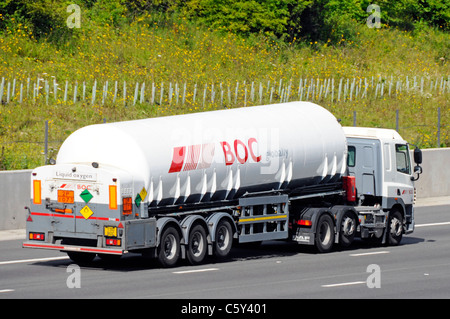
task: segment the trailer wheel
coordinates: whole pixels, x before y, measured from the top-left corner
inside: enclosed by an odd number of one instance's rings
[[[180,254],[180,239],[178,231],[173,227],[169,225],[164,231],[161,237],[160,244],[158,248],[158,259],[160,264],[164,267],[171,267],[175,266],[179,258]]]
[[[101,254],[98,254],[98,256],[102,261],[109,262],[116,262],[120,260],[121,259],[121,255],[102,254]]]
[[[348,211],[346,212],[345,212],[341,220],[341,224],[339,236],[339,243],[342,247],[346,247],[350,246],[354,239],[356,231],[357,224],[356,222],[356,218],[354,214]]]
[[[83,265],[91,263],[94,259],[96,255],[95,253],[88,253],[68,251],[69,252],[66,252],[69,258],[77,264]]]
[[[232,247],[233,240],[232,236],[232,227],[229,221],[222,219],[218,225],[216,231],[215,236],[214,249],[214,253],[216,257],[221,258],[225,258],[229,253]]]
[[[187,247],[187,257],[190,263],[194,265],[201,263],[204,259],[206,255],[207,251],[207,241],[205,229],[201,225],[197,224],[191,230],[189,234],[189,239]]]
[[[400,212],[396,210],[394,210],[389,214],[388,225],[387,243],[394,246],[399,245],[402,239],[403,229],[403,220],[402,216]]]
[[[333,245],[334,239],[334,224],[332,218],[327,214],[322,214],[318,220],[316,231],[315,240],[315,246],[319,252],[324,253],[331,251]]]

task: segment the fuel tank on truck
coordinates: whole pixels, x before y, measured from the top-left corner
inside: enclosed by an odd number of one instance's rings
[[[93,125],[82,128],[71,134],[61,146],[56,161],[57,165],[67,163],[91,164],[96,161],[100,166],[121,169],[130,173],[134,181],[134,191],[137,195],[144,186],[146,194],[144,202],[150,206],[158,206],[235,199],[248,192],[294,189],[298,187],[336,182],[344,174],[346,167],[347,143],[342,127],[330,112],[318,105],[308,102],[291,102],[286,103],[231,109],[139,120]]]

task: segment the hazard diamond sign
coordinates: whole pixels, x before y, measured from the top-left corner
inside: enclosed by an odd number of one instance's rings
[[[91,216],[92,216],[94,212],[93,212],[87,205],[83,207],[80,211],[81,215],[86,219],[87,219]]]
[[[80,197],[84,200],[86,204],[93,198],[93,196],[86,188],[80,195]]]

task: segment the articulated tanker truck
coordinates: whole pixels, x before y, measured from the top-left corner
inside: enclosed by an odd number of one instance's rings
[[[221,258],[228,256],[233,244],[280,240],[315,246],[319,252],[329,252],[334,245],[349,246],[356,237],[397,245],[404,235],[414,230],[415,181],[420,173],[421,153],[418,148],[414,152],[416,167],[412,168],[408,144],[396,131],[384,129],[342,127],[334,116],[324,108],[309,102],[286,103],[87,126],[72,133],[61,146],[55,163],[34,169],[31,178],[31,201],[27,215],[27,241],[22,244],[27,248],[54,249],[66,252],[75,262],[89,262],[97,255],[102,258],[120,256],[129,252],[155,257],[165,267],[173,266],[183,257],[193,264],[201,263],[209,254]]]

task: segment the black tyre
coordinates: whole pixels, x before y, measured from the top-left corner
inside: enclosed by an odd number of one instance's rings
[[[68,257],[77,264],[82,265],[88,264],[91,263],[96,256],[96,254],[95,253],[91,253],[73,252],[67,252]]]
[[[356,216],[352,213],[348,211],[344,213],[340,222],[339,243],[342,247],[347,247],[351,245],[355,237],[356,230],[357,226]]]
[[[189,239],[187,247],[187,258],[192,265],[200,264],[204,259],[206,255],[207,251],[207,243],[206,232],[203,226],[196,224],[191,230],[189,234]]]
[[[324,253],[331,251],[334,241],[334,224],[332,218],[327,214],[322,214],[319,218],[316,228],[315,241],[315,246],[319,252]]]
[[[105,262],[110,262],[112,263],[117,262],[121,259],[121,255],[103,254],[98,254],[98,258],[99,256],[101,260]]]
[[[214,251],[215,256],[219,258],[223,258],[227,257],[232,247],[233,240],[232,227],[228,220],[222,219],[217,226],[215,234]]]
[[[399,245],[402,239],[403,231],[403,220],[402,215],[399,211],[395,210],[393,210],[389,215],[388,223],[387,228],[388,233],[387,234],[387,243],[388,245],[392,245],[394,246]]]
[[[180,237],[178,232],[174,227],[170,226],[166,228],[162,234],[160,242],[158,249],[158,260],[160,264],[164,267],[171,267],[175,266],[179,259],[180,253]]]

